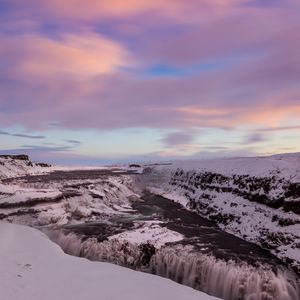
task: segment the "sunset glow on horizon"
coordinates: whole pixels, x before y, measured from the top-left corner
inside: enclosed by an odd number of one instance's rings
[[[128,161],[200,158],[232,156],[265,155],[300,151],[300,2],[296,0],[202,0],[179,1],[175,0],[113,0],[107,1],[59,0],[1,0],[0,5],[0,64],[1,70],[0,87],[0,154],[24,153],[31,155],[32,159],[64,164],[92,164]]]

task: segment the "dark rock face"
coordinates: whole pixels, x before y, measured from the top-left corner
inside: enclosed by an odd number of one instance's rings
[[[32,167],[33,165],[33,164],[30,160],[28,155],[22,154],[18,154],[20,155],[0,155],[0,158],[10,159],[17,160],[26,161],[26,165]],[[37,166],[44,167],[51,167],[51,165],[46,163],[33,163]]]
[[[64,199],[64,194],[61,194],[56,197],[52,198],[44,197],[46,198],[33,198],[29,200],[27,200],[23,202],[16,202],[18,203],[10,202],[4,202],[0,203],[0,209],[16,208],[25,207],[32,207],[39,204],[44,203],[55,203],[60,201]]]
[[[140,261],[142,266],[149,266],[152,256],[155,254],[156,250],[156,249],[152,244],[148,242],[148,243],[143,244],[139,245],[139,248],[141,252]]]
[[[225,192],[241,197],[252,202],[255,202],[266,205],[273,208],[283,208],[286,212],[290,211],[300,215],[300,183],[291,183],[281,178],[273,176],[261,178],[247,175],[238,175],[226,176],[221,174],[208,172],[201,172],[177,170],[172,177],[170,184],[181,188],[185,190],[190,194],[194,194],[196,190],[206,191]]]
[[[9,158],[17,160],[29,161],[29,156],[24,154],[19,154],[21,155],[0,155],[0,158]]]
[[[138,164],[130,164],[129,167],[132,168],[139,168],[142,166]]]
[[[51,167],[51,165],[46,163],[36,163],[37,166],[43,167],[47,168],[45,167]]]
[[[300,223],[300,182],[292,182],[288,179],[272,174],[262,177],[256,177],[252,175],[241,175],[237,174],[227,175],[204,171],[186,171],[178,168],[172,175],[169,184],[172,189],[178,190],[181,195],[188,199],[188,207],[194,210],[200,215],[215,222],[222,228],[246,240],[252,241],[268,250],[288,263],[295,272],[300,276],[300,263],[299,259],[295,258],[293,253],[299,248],[299,241],[300,235],[297,229]]]
[[[295,199],[300,198],[300,183],[290,183],[287,188],[285,193],[285,197],[290,198],[291,198]]]
[[[291,237],[280,232],[276,232],[276,233],[273,232],[271,233],[266,230],[261,230],[261,234],[260,243],[265,249],[275,249],[279,246],[287,244],[289,244],[292,242]]]

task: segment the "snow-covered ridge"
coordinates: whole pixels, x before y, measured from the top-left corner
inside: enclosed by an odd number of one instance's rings
[[[28,156],[24,155],[14,155],[16,156],[8,155],[1,155],[0,158],[0,179],[8,178],[27,175],[30,174],[39,174],[51,171],[54,168],[49,165],[44,163],[37,163],[30,161]]]
[[[175,162],[170,166],[159,166],[153,167],[148,176],[148,182],[155,187],[152,191],[179,202],[188,208],[196,210],[200,215],[217,222],[222,229],[269,249],[276,255],[284,260],[293,267],[296,272],[300,275],[300,154],[285,154],[266,157],[240,158],[220,159],[201,161]]]
[[[247,175],[255,177],[264,177],[272,175],[289,180],[292,182],[300,182],[300,153],[293,153],[291,154],[283,154],[270,156],[250,157],[226,158],[221,159],[221,158],[202,160],[173,161],[169,164],[161,164],[153,165],[154,168],[158,170],[164,170],[173,171],[177,169],[188,171],[194,170],[218,173],[229,176],[234,175]]]

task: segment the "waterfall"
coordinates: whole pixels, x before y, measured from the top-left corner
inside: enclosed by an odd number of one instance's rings
[[[276,274],[267,266],[263,266],[259,269],[244,263],[239,263],[217,259],[212,256],[186,252],[185,247],[178,247],[174,248],[166,247],[158,251],[153,257],[151,261],[151,272],[160,276],[169,278],[175,281],[221,298],[227,300],[237,300],[241,299],[250,300],[299,300],[299,287],[296,278],[287,270],[282,270],[278,269]]]
[[[134,269],[138,269],[141,264],[141,261],[143,257],[142,249],[138,245],[134,245],[130,243],[126,242],[120,242],[115,239],[110,240],[106,240],[102,242],[98,242],[97,238],[89,238],[84,240],[81,236],[71,233],[66,234],[59,230],[52,230],[44,229],[43,231],[48,235],[50,239],[56,243],[62,248],[65,253],[75,256],[82,257],[95,261],[102,261],[109,262]]]
[[[193,247],[178,245],[174,247],[167,246],[155,251],[145,260],[143,247],[125,242],[121,242],[117,240],[107,240],[99,243],[96,238],[83,239],[79,236],[73,233],[66,234],[59,230],[47,230],[46,233],[53,241],[60,245],[65,252],[72,255],[83,257],[93,260],[109,262],[165,277],[217,297],[227,300],[300,300],[300,296],[299,286],[296,278],[289,270],[278,267],[275,273],[270,266],[265,265],[258,268],[244,263],[240,263],[218,259],[212,256],[193,251]]]

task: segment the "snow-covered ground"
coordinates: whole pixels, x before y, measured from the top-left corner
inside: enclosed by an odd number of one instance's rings
[[[59,190],[55,189],[42,189],[24,188],[14,185],[7,186],[0,183],[0,208],[5,206],[9,207],[26,205],[30,202],[35,201],[39,202],[54,201],[62,196],[62,194]]]
[[[47,172],[49,172],[55,169],[56,168],[45,164],[41,164],[32,162],[25,156],[24,158],[20,159],[15,159],[12,157],[1,157],[0,155],[0,179],[14,177],[21,176],[29,174],[39,174]]]
[[[59,182],[44,183],[39,181],[35,182],[24,183],[23,181],[7,184],[0,184],[0,216],[12,222],[28,224],[28,219],[23,220],[23,215],[24,209],[32,209],[35,216],[29,224],[33,226],[52,225],[63,225],[69,223],[77,223],[81,221],[94,221],[101,216],[116,214],[123,214],[131,211],[129,198],[139,197],[129,187],[132,181],[129,176],[106,176],[105,178],[81,180],[63,180]]]
[[[42,233],[29,227],[0,222],[0,235],[1,239],[0,248],[0,300],[69,300],[120,299],[127,300],[142,299],[148,300],[159,299],[164,300],[171,299],[201,300],[217,299],[213,297],[163,278],[134,271],[107,263],[92,262],[85,259],[72,257],[64,253],[58,246],[53,243]]]
[[[101,169],[105,170],[109,167],[102,166],[71,166],[55,165],[51,165],[44,163],[40,163],[31,161],[29,157],[25,155],[16,156],[12,155],[13,156],[7,155],[0,155],[0,180],[2,179],[11,178],[28,175],[34,175],[43,174],[55,171],[64,171],[79,170],[77,169],[84,170],[97,170]],[[115,167],[116,171],[120,168]],[[112,170],[114,168],[108,168]]]
[[[145,225],[142,227],[134,230],[128,231],[109,237],[109,241],[115,239],[119,241],[124,241],[129,242],[132,244],[137,244],[137,245],[150,243],[157,249],[158,249],[167,243],[176,242],[184,239],[184,237],[180,234],[174,231],[172,231],[164,227],[159,226],[159,224],[150,222],[149,223],[145,222]]]

